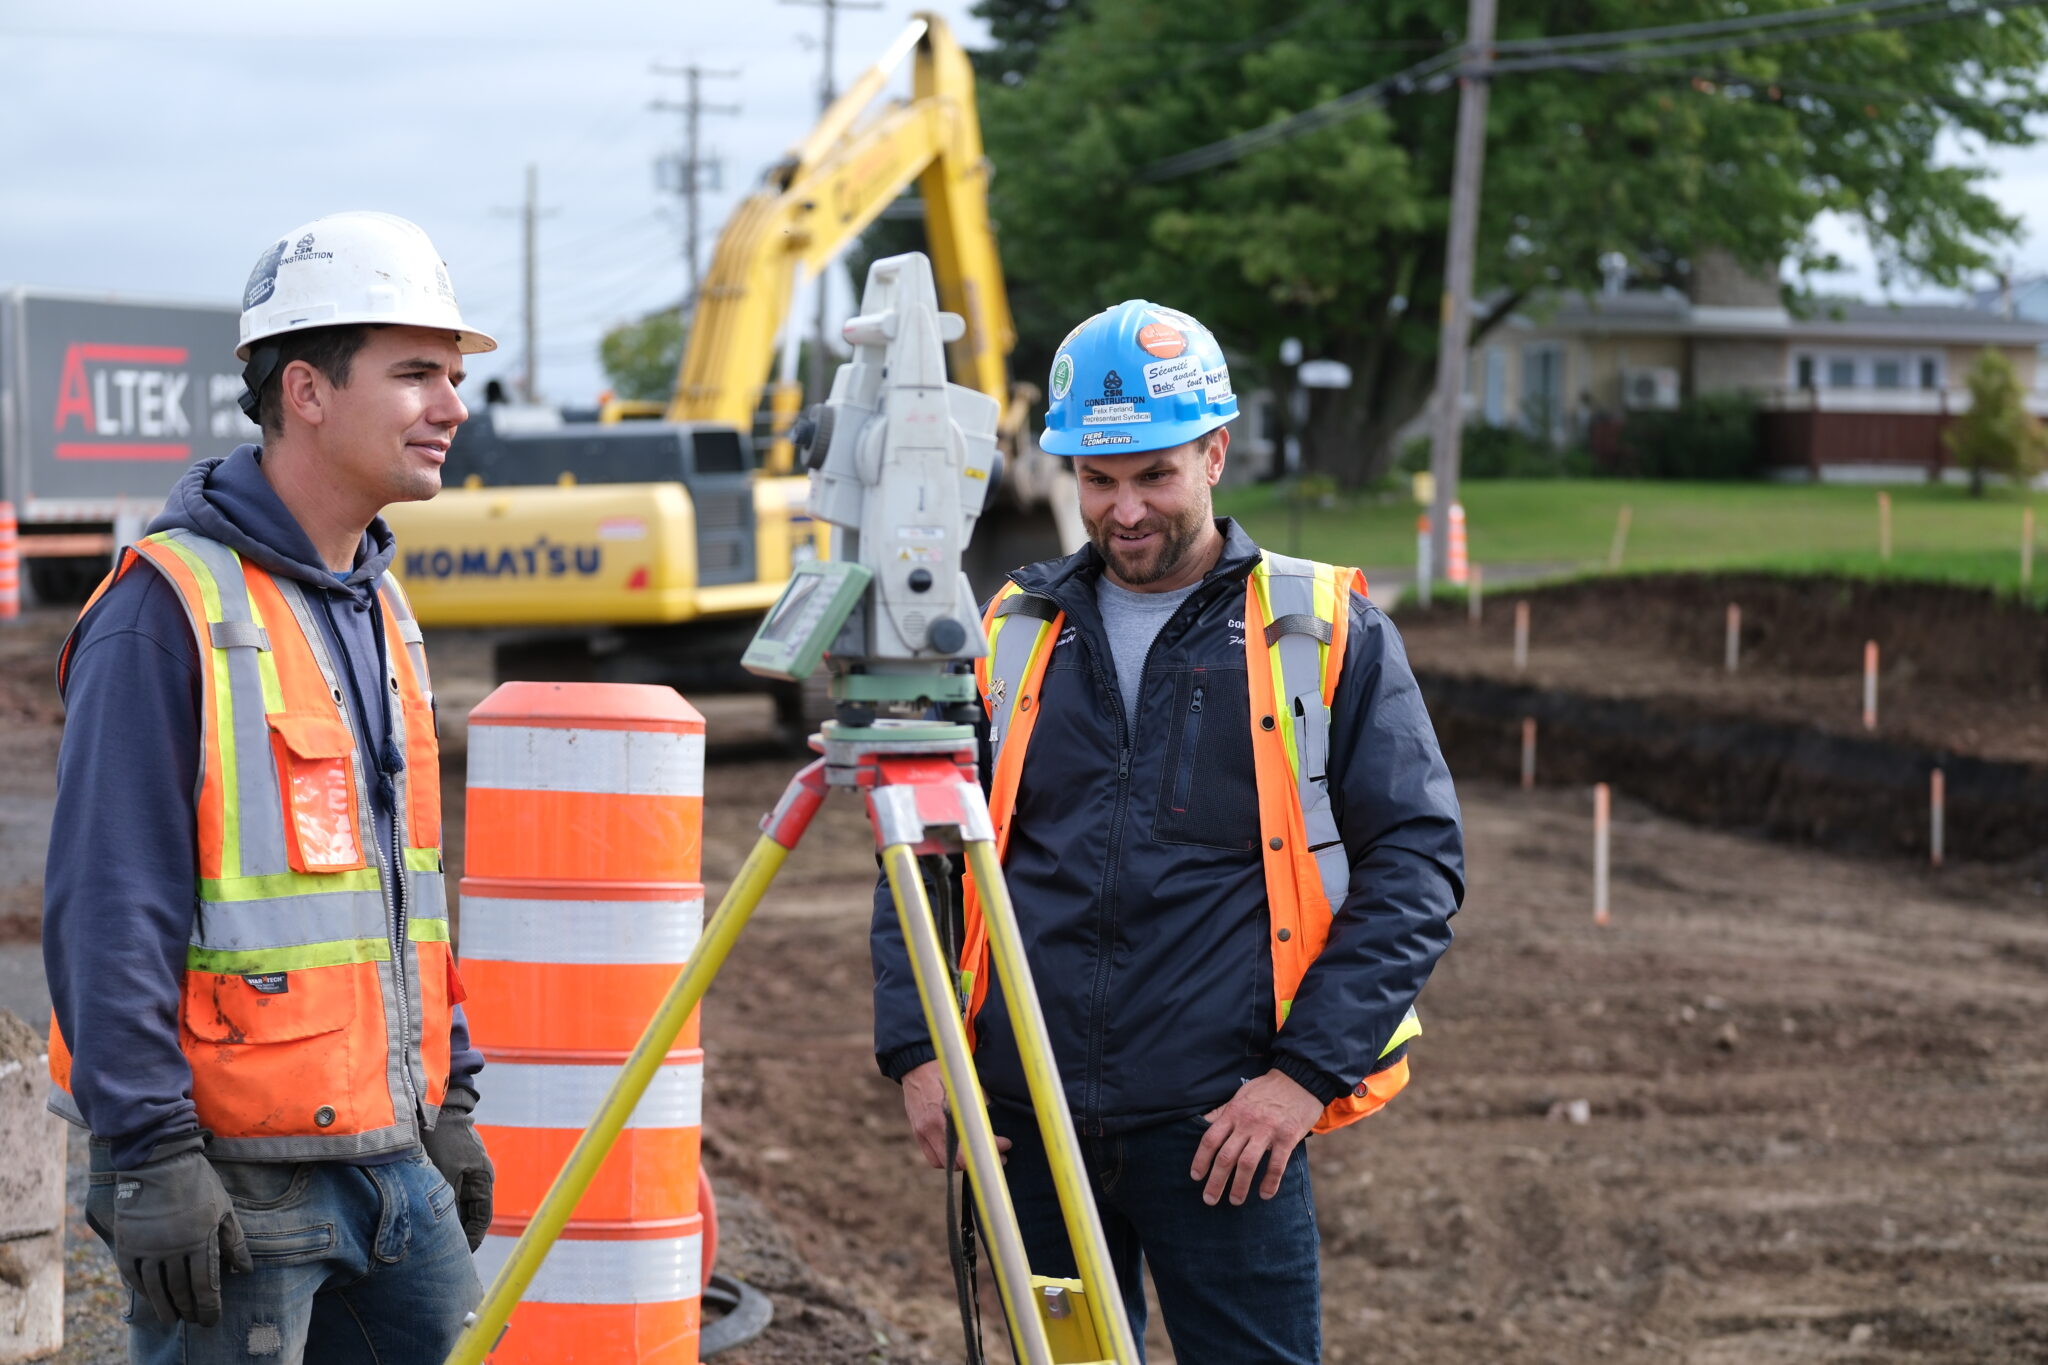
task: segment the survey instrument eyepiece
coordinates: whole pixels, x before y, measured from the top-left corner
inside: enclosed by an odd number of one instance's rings
[[[854,357],[838,369],[828,401],[811,409],[793,434],[810,470],[810,513],[833,526],[828,559],[800,565],[743,658],[746,668],[764,676],[801,680],[827,656],[841,725],[861,725],[878,716],[916,717],[976,700],[972,673],[957,666],[988,652],[977,604],[960,564],[997,470],[998,403],[983,393],[945,380],[945,344],[965,334],[961,316],[939,310],[929,259],[919,252],[879,260],[870,267],[858,314],[842,327]]]

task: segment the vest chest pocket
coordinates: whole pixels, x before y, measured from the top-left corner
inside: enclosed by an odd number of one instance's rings
[[[368,866],[361,841],[353,737],[341,719],[333,714],[273,713],[268,717],[282,800],[288,859],[293,870],[304,873],[333,873],[357,870]]]
[[[1187,669],[1176,675],[1165,739],[1166,749],[1154,824],[1154,837],[1160,842],[1218,848],[1235,852],[1255,850],[1259,835],[1257,794],[1250,737],[1247,675],[1242,668]]]

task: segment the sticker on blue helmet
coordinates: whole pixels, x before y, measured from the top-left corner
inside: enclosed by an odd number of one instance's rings
[[[1063,401],[1071,389],[1074,375],[1074,367],[1072,358],[1069,354],[1061,353],[1054,362],[1050,377],[1050,398],[1055,402]]]
[[[1147,391],[1152,398],[1162,398],[1204,387],[1205,372],[1200,357],[1191,354],[1147,364],[1144,369]]]
[[[1081,446],[1090,448],[1104,446],[1129,445],[1134,444],[1135,438],[1129,433],[1117,431],[1091,431],[1083,434],[1080,439]]]

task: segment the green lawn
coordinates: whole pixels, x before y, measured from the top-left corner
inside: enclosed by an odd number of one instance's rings
[[[1918,485],[1888,487],[1892,503],[1892,558],[1880,560],[1877,489],[1853,486],[1599,480],[1469,480],[1461,491],[1468,516],[1470,555],[1477,563],[1556,566],[1562,571],[1604,568],[1621,507],[1632,509],[1624,566],[1631,570],[1743,567],[1960,582],[2018,591],[2023,507],[2033,505],[2038,523],[2048,523],[2048,496],[2001,489],[1973,499],[1964,488]],[[1336,562],[1383,568],[1413,565],[1418,507],[1403,493],[1341,495],[1337,507],[1302,507],[1296,537],[1288,505],[1277,486],[1224,489],[1216,498],[1219,511],[1239,518],[1262,544]],[[2031,597],[2048,601],[2048,550],[2037,548]]]

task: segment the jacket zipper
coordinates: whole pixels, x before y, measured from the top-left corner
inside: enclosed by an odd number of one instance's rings
[[[383,774],[382,755],[378,756],[378,772],[392,781],[391,818],[391,840],[392,872],[382,879],[392,930],[392,974],[397,1001],[400,1030],[399,1071],[415,1118],[423,1135],[425,1126],[423,1097],[412,1073],[412,1026],[407,980],[406,934],[409,911],[397,774]],[[371,599],[370,624],[386,681],[380,692],[380,702],[386,709],[386,747],[402,746],[403,707],[393,705],[390,695],[397,675],[385,645],[382,623],[383,604],[373,584],[369,589]]]
[[[1191,800],[1191,790],[1195,764],[1195,758],[1201,727],[1205,685],[1198,683],[1193,688],[1189,710],[1183,725],[1178,768],[1172,806],[1176,813],[1185,813]]]

